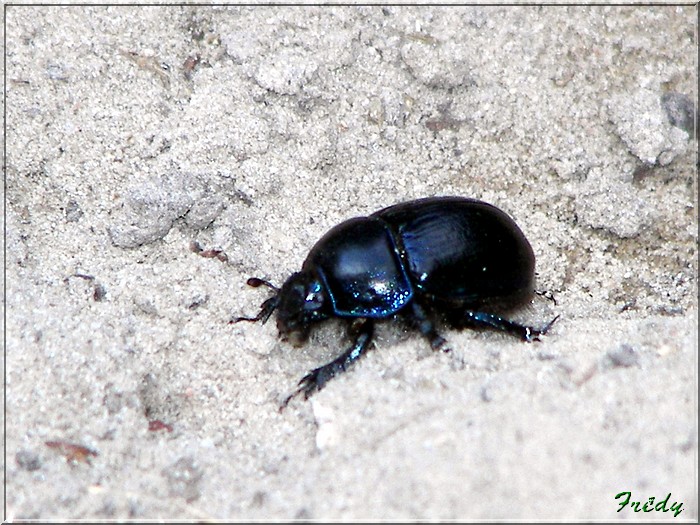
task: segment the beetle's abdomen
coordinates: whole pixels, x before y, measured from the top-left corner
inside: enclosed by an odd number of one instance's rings
[[[429,299],[459,303],[469,306],[487,303],[514,305],[532,295],[534,278],[534,257],[531,246],[520,229],[509,216],[497,208],[481,201],[457,197],[423,199],[393,206],[373,214],[387,223],[393,231],[414,286]]]
[[[411,299],[413,292],[410,282],[398,253],[393,237],[385,223],[373,218],[364,217],[348,220],[333,228],[317,242],[304,263],[304,269],[315,268],[324,283],[332,303],[335,314],[339,316],[380,318],[389,316],[395,313]]]

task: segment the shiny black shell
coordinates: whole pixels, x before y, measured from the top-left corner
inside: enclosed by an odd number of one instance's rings
[[[332,304],[333,316],[384,318],[395,314],[415,298],[444,311],[469,309],[487,305],[506,309],[520,305],[533,294],[535,260],[531,246],[518,226],[506,213],[491,205],[477,200],[458,197],[433,197],[402,203],[381,210],[368,217],[350,219],[333,228],[312,248],[301,271],[317,274]]]

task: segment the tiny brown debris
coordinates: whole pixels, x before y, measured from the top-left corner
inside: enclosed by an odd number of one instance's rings
[[[164,422],[160,420],[150,420],[148,423],[148,430],[153,432],[162,430],[166,430],[168,433],[173,432],[173,426]]]
[[[190,80],[193,72],[199,63],[201,59],[200,55],[191,55],[184,61],[183,66],[183,73],[186,79]]]
[[[94,457],[98,456],[98,452],[79,444],[60,440],[45,441],[45,445],[54,450],[65,457],[66,461],[74,464],[80,462],[90,464],[90,457]]]
[[[228,257],[224,251],[220,249],[210,249],[204,250],[200,243],[196,241],[192,241],[190,244],[190,251],[199,255],[205,258],[216,258],[222,262],[228,262]]]

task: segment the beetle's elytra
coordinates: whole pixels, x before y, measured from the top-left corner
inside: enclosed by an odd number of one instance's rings
[[[534,292],[535,259],[531,246],[518,226],[506,213],[488,203],[461,197],[432,197],[401,203],[381,210],[369,216],[350,219],[334,227],[319,240],[309,253],[300,272],[293,273],[279,289],[263,279],[250,278],[248,284],[255,287],[265,284],[276,293],[263,303],[256,317],[237,317],[231,322],[248,321],[265,323],[276,309],[279,335],[296,343],[304,343],[315,323],[334,317],[349,319],[349,334],[355,339],[352,346],[333,361],[309,372],[299,383],[299,387],[287,400],[302,392],[307,397],[356,360],[366,351],[372,339],[375,320],[401,316],[410,322],[428,341],[433,349],[444,348],[445,339],[437,334],[432,317],[438,314],[455,327],[482,327],[500,330],[526,341],[537,340],[550,329],[556,318],[540,329],[522,325],[502,317],[500,313],[517,307],[530,300]]]

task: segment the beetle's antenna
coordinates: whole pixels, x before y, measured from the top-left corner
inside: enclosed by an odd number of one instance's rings
[[[262,285],[266,286],[271,289],[277,293],[279,293],[280,289],[266,280],[256,277],[252,277],[247,280],[246,284],[252,287],[258,287]]]

